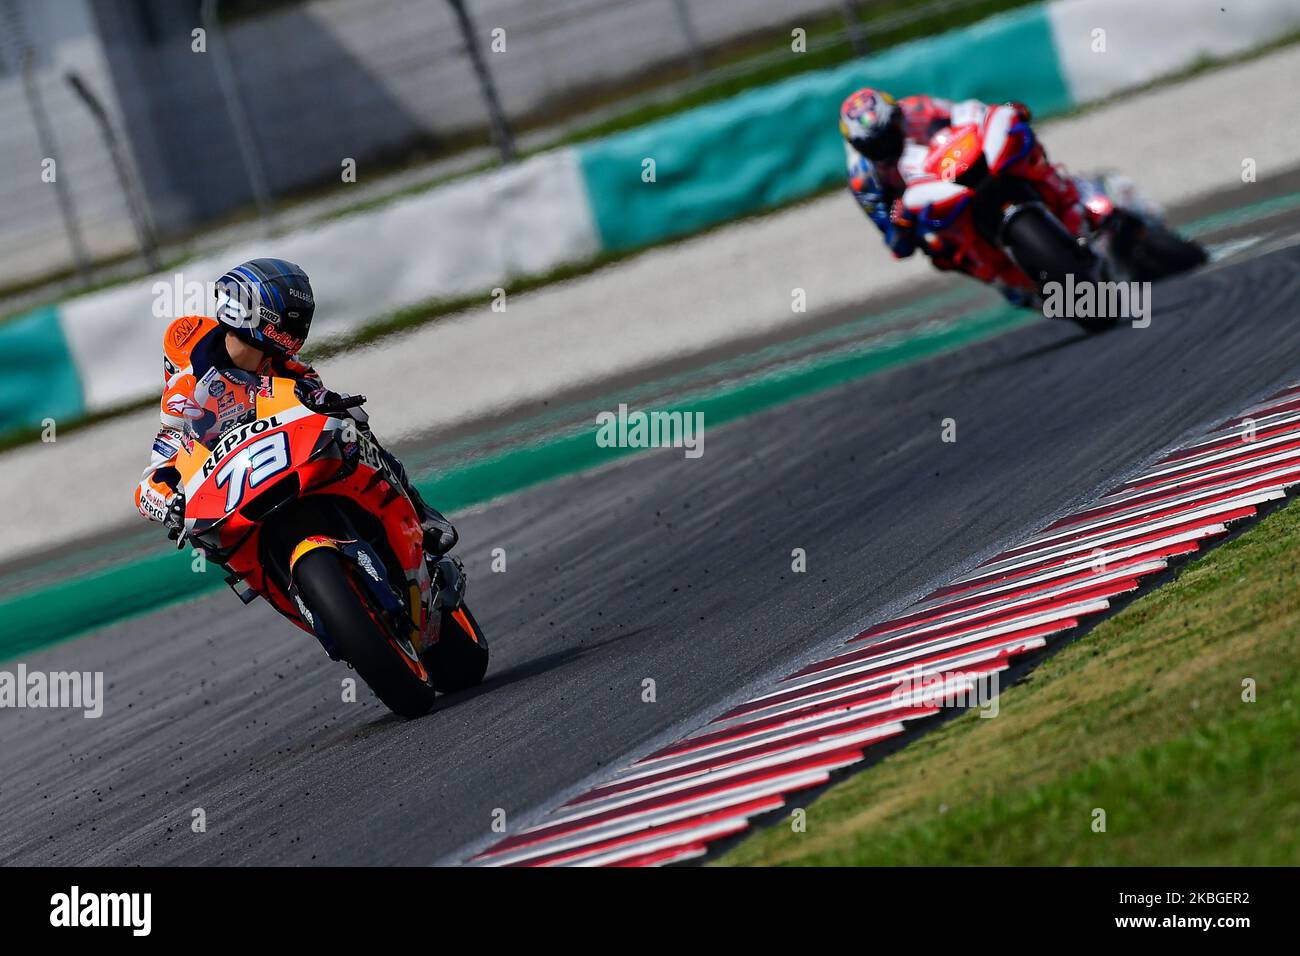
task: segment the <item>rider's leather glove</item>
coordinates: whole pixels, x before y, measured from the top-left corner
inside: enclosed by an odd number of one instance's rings
[[[314,412],[327,415],[338,415],[345,411],[356,408],[366,400],[364,396],[358,395],[354,396],[342,394],[329,390],[317,381],[304,379],[295,383],[295,395],[302,404]],[[363,422],[366,416],[361,412],[354,412],[351,416]]]
[[[185,517],[185,499],[183,494],[178,492],[169,497],[164,523],[167,530],[168,539],[178,541],[184,529]]]
[[[315,410],[341,398],[337,393],[331,391],[318,382],[306,379],[295,382],[295,394],[299,401],[310,409]]]

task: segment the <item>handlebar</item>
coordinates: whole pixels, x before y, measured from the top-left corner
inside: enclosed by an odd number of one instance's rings
[[[352,395],[341,397],[332,401],[319,403],[309,406],[315,412],[326,415],[334,415],[365,404],[367,398],[363,395]]]

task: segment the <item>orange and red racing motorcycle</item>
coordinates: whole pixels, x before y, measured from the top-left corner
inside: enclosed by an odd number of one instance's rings
[[[460,560],[445,555],[431,566],[424,553],[418,513],[370,434],[359,396],[346,397],[327,408],[308,408],[297,398],[294,381],[214,368],[197,385],[177,465],[185,492],[185,524],[177,545],[194,544],[227,571],[226,581],[246,605],[259,596],[299,627],[315,636],[332,659],[347,662],[391,710],[407,719],[422,716],[433,708],[436,691],[453,692],[481,683],[488,664],[488,643],[464,600],[466,579]]]

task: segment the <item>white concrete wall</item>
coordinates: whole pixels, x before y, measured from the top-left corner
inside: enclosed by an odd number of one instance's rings
[[[1062,70],[1076,102],[1088,102],[1146,84],[1154,78],[1184,70],[1207,58],[1223,58],[1249,50],[1300,28],[1300,3],[1295,0],[1059,0],[1049,5],[1048,12]]]

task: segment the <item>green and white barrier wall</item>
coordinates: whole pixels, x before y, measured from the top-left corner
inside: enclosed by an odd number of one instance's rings
[[[843,152],[835,125],[839,103],[850,90],[870,83],[901,96],[920,91],[953,98],[1020,99],[1044,117],[1148,83],[1206,59],[1243,52],[1300,29],[1300,4],[1293,0],[1060,0],[1019,9],[960,30],[906,44],[836,68],[805,74],[595,142],[542,154],[513,166],[277,239],[273,247],[255,241],[185,264],[180,276],[162,275],[84,296],[0,324],[0,432],[113,408],[158,392],[161,333],[170,315],[192,310],[187,288],[199,288],[242,259],[271,254],[299,261],[311,275],[318,294],[317,334],[324,336],[353,330],[386,314],[424,301],[482,292],[520,275],[537,275],[608,252],[649,246],[812,195],[843,177]],[[646,160],[654,162],[654,182],[645,181]]]
[[[85,412],[80,373],[71,356],[60,321],[59,306],[47,306],[15,317],[0,325],[0,433],[24,427],[39,427],[46,417],[62,421],[79,417]]]

